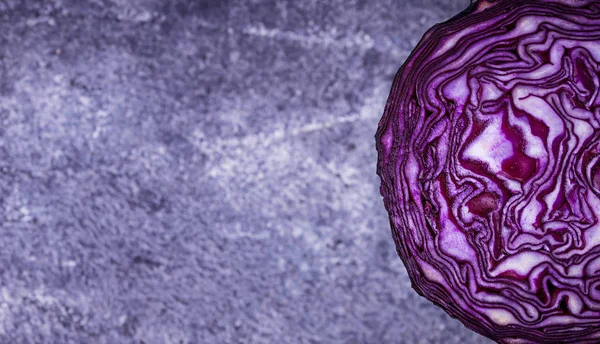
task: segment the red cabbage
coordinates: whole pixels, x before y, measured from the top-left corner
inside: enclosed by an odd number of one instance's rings
[[[585,0],[480,0],[458,16],[429,30],[396,75],[388,101],[376,135],[381,192],[388,213],[397,250],[406,267],[414,289],[471,329],[501,343],[600,343],[600,66],[600,2]]]

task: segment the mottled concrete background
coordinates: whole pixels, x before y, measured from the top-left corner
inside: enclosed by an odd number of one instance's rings
[[[396,256],[375,173],[374,135],[394,74],[427,28],[465,9],[469,0],[305,0],[203,0],[44,0],[0,0],[0,343],[486,343],[411,290],[405,270]]]

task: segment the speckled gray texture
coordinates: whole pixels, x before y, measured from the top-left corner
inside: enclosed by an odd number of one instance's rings
[[[0,0],[0,343],[487,343],[412,291],[406,272],[395,252],[375,170],[374,134],[395,72],[428,27],[452,16],[468,6],[468,0],[333,0],[329,1],[199,0],[64,0],[42,1]]]

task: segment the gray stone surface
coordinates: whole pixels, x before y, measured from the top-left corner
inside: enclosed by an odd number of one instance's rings
[[[0,0],[0,343],[487,343],[414,292],[394,248],[375,173],[374,134],[395,72],[428,27],[454,15],[467,6],[469,0],[328,0],[207,0],[56,0],[48,1]]]

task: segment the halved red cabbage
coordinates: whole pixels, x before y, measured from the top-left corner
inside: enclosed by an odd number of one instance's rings
[[[429,30],[397,74],[376,135],[381,192],[389,214],[394,240],[416,291],[444,309],[471,329],[501,343],[600,343],[600,78],[600,1],[572,0],[489,0],[475,2],[462,14]]]

